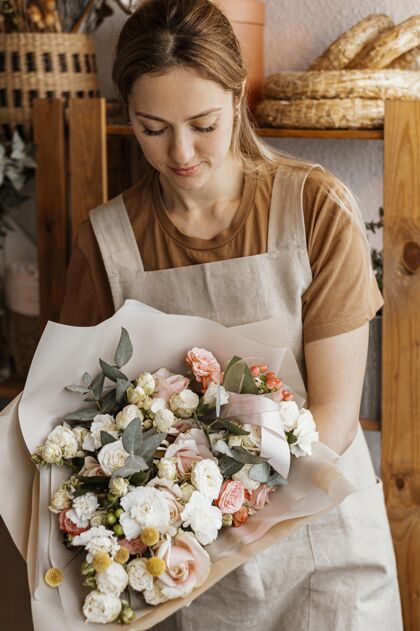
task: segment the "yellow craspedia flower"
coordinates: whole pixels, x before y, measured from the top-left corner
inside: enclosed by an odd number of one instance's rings
[[[93,569],[98,573],[104,572],[111,564],[111,559],[109,555],[105,552],[99,552],[94,555],[92,562]]]
[[[164,573],[166,569],[166,563],[163,558],[156,557],[152,557],[146,560],[146,568],[149,574],[154,577],[157,577]]]
[[[127,549],[123,547],[119,547],[115,555],[114,561],[118,563],[123,565],[127,562],[130,556],[130,555]]]
[[[52,567],[47,570],[44,576],[45,583],[50,587],[55,588],[59,586],[63,581],[63,575],[62,571],[58,568],[54,568]]]
[[[144,527],[140,535],[141,541],[146,545],[149,547],[155,545],[159,540],[159,533],[157,529],[153,527]]]

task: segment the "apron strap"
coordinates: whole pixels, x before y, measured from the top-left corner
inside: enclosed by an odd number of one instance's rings
[[[90,221],[101,252],[102,257],[109,281],[115,308],[118,309],[124,302],[122,286],[124,279],[145,274],[139,250],[123,199],[122,193],[119,196],[89,212]]]
[[[303,191],[306,179],[313,169],[318,168],[324,171],[323,167],[315,163],[295,163],[291,160],[279,166],[275,175],[273,182],[269,218],[267,252],[279,251],[285,240],[294,240],[296,244],[306,250],[306,236],[303,209]]]

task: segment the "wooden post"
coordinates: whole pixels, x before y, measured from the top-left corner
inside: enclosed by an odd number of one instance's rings
[[[382,417],[382,476],[385,486],[386,500],[397,558],[405,631],[418,631],[420,627],[420,101],[395,101],[387,101],[385,111],[384,220],[384,296],[385,301],[383,319]]]
[[[48,319],[57,321],[64,296],[67,263],[66,188],[66,163],[64,133],[64,103],[58,99],[37,99],[34,103],[33,119],[37,169],[36,182],[37,232],[41,317],[45,324]]]
[[[104,98],[98,99],[70,99],[69,106],[70,169],[71,211],[71,221],[73,238],[77,230],[78,224],[87,218],[90,210],[107,201],[108,190],[107,181],[107,149],[106,126],[106,103]]]

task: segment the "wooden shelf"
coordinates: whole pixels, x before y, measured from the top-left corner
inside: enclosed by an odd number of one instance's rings
[[[261,128],[256,130],[259,137],[280,138],[304,138],[343,139],[353,139],[376,140],[380,140],[384,137],[382,129],[369,130],[365,129],[342,130],[338,129],[325,130],[317,129],[313,130],[309,129],[289,129],[267,128]],[[128,136],[132,133],[130,127],[126,125],[111,123],[107,125],[107,134],[111,136]]]
[[[4,382],[0,383],[0,398],[8,399],[12,399],[23,390],[25,382],[24,378],[14,375],[13,375]]]

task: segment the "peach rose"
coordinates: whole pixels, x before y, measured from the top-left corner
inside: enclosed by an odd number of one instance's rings
[[[169,445],[165,453],[165,458],[175,458],[178,472],[182,478],[188,471],[190,471],[193,463],[207,458],[214,459],[213,455],[208,446],[208,440],[203,430],[195,428],[192,429],[183,434],[179,434],[173,443]]]
[[[233,514],[233,526],[235,527],[239,527],[243,524],[248,520],[248,512],[245,506],[242,506],[239,510]]]
[[[73,536],[79,535],[83,532],[87,531],[90,527],[90,525],[86,527],[82,528],[77,527],[75,523],[71,519],[67,517],[67,512],[72,509],[66,509],[60,513],[59,518],[59,526],[62,531],[67,533]]]
[[[156,379],[158,389],[157,394],[160,398],[164,398],[167,403],[171,395],[178,394],[188,387],[190,380],[184,376],[170,372],[167,368],[162,368],[153,373],[153,377]]]
[[[225,480],[222,484],[219,495],[216,501],[217,505],[223,513],[233,514],[240,510],[244,502],[245,496],[245,492],[243,484],[239,481],[231,480]]]
[[[217,383],[219,379],[222,380],[220,366],[212,353],[204,349],[195,347],[187,352],[186,361],[190,366],[197,381],[202,384],[202,393],[204,394],[211,382]]]
[[[173,538],[175,539],[164,541],[159,547],[156,555],[165,560],[167,569],[157,580],[162,593],[166,598],[170,599],[187,596],[193,589],[200,586],[207,578],[209,574],[211,562],[208,554],[191,533],[185,532],[181,532]]]
[[[127,539],[125,538],[118,541],[119,545],[125,548],[132,555],[139,555],[143,554],[148,547],[141,541],[140,537],[132,539]]]
[[[266,484],[261,484],[258,488],[252,491],[249,495],[248,503],[250,507],[256,510],[260,510],[260,509],[264,508],[265,504],[269,503],[269,495],[274,489]]]

